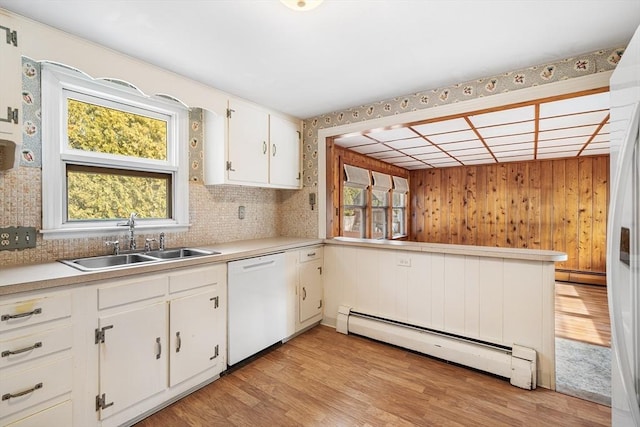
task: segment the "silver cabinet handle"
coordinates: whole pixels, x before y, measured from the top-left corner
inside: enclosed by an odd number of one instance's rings
[[[33,310],[32,311],[18,314],[11,315],[9,314],[5,314],[0,317],[0,320],[4,321],[26,317],[42,313],[42,309],[41,308],[37,308]]]
[[[316,255],[316,253],[314,252],[310,253],[307,253],[307,257],[312,257]]]
[[[306,293],[306,288],[304,287],[302,288],[303,292],[303,301],[306,300],[307,292]]]
[[[266,154],[267,150],[267,146],[266,141],[263,141],[263,154]]]
[[[181,346],[181,339],[180,332],[176,332],[176,341],[177,339],[176,346],[176,353],[179,352],[180,352]]]
[[[156,340],[158,350],[156,354],[156,359],[160,359],[162,351],[161,341],[160,337],[157,337]]]
[[[275,158],[276,154],[276,145],[274,144],[272,144],[273,151],[272,156],[274,156]]]
[[[33,350],[37,348],[41,348],[42,346],[42,342],[36,342],[36,343],[28,347],[23,348],[18,350],[8,350],[4,351],[1,353],[1,357],[7,357],[13,355],[19,354]]]
[[[7,393],[3,395],[2,396],[2,401],[8,400],[12,398],[15,398],[20,397],[33,392],[36,390],[40,389],[43,387],[43,383],[41,382],[29,389],[13,394],[11,393]]]

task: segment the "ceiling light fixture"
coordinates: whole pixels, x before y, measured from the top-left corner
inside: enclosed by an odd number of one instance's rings
[[[306,11],[311,10],[315,8],[321,4],[323,0],[280,0],[283,4],[293,10],[300,11]]]

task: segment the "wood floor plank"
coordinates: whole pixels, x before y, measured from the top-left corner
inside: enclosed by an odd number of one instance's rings
[[[603,286],[577,284],[557,282],[556,287],[555,309],[556,317],[556,337],[560,337],[602,346],[610,347],[611,335],[607,295],[607,288]]]
[[[215,426],[414,426],[448,425],[453,426],[610,426],[610,408],[543,389],[528,391],[513,387],[505,380],[361,337],[343,335],[328,327],[318,326],[196,392],[140,422],[136,427],[167,426],[176,427]]]

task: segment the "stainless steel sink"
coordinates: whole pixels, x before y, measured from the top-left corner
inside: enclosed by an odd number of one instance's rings
[[[221,252],[190,248],[172,248],[174,249],[159,250],[144,252],[89,257],[66,260],[59,260],[63,263],[83,271],[96,271],[105,270],[134,265],[166,261],[174,259],[181,259],[202,256],[219,254]]]
[[[164,260],[169,259],[173,259],[186,258],[209,255],[213,255],[220,254],[220,252],[205,250],[201,249],[187,248],[173,248],[175,249],[157,250],[153,251],[145,252],[145,255]]]
[[[81,270],[84,271],[92,271],[108,269],[135,264],[158,262],[159,259],[142,254],[136,253],[112,255],[90,257],[67,260],[61,260],[61,262]]]

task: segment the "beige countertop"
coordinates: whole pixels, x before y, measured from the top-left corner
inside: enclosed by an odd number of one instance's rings
[[[11,266],[0,268],[0,296],[22,292],[65,286],[88,284],[100,280],[126,277],[135,274],[168,271],[175,268],[230,261],[273,253],[323,243],[321,239],[288,238],[282,237],[230,242],[218,244],[193,247],[217,251],[221,254],[204,256],[187,259],[168,260],[149,264],[120,267],[103,271],[84,272],[59,262],[52,262],[40,264]]]
[[[567,254],[562,252],[545,250],[495,247],[430,243],[425,243],[405,241],[396,241],[338,237],[324,240],[325,244],[336,245],[353,246],[371,248],[424,252],[450,254],[469,256],[526,260],[531,261],[554,262],[567,260]]]

